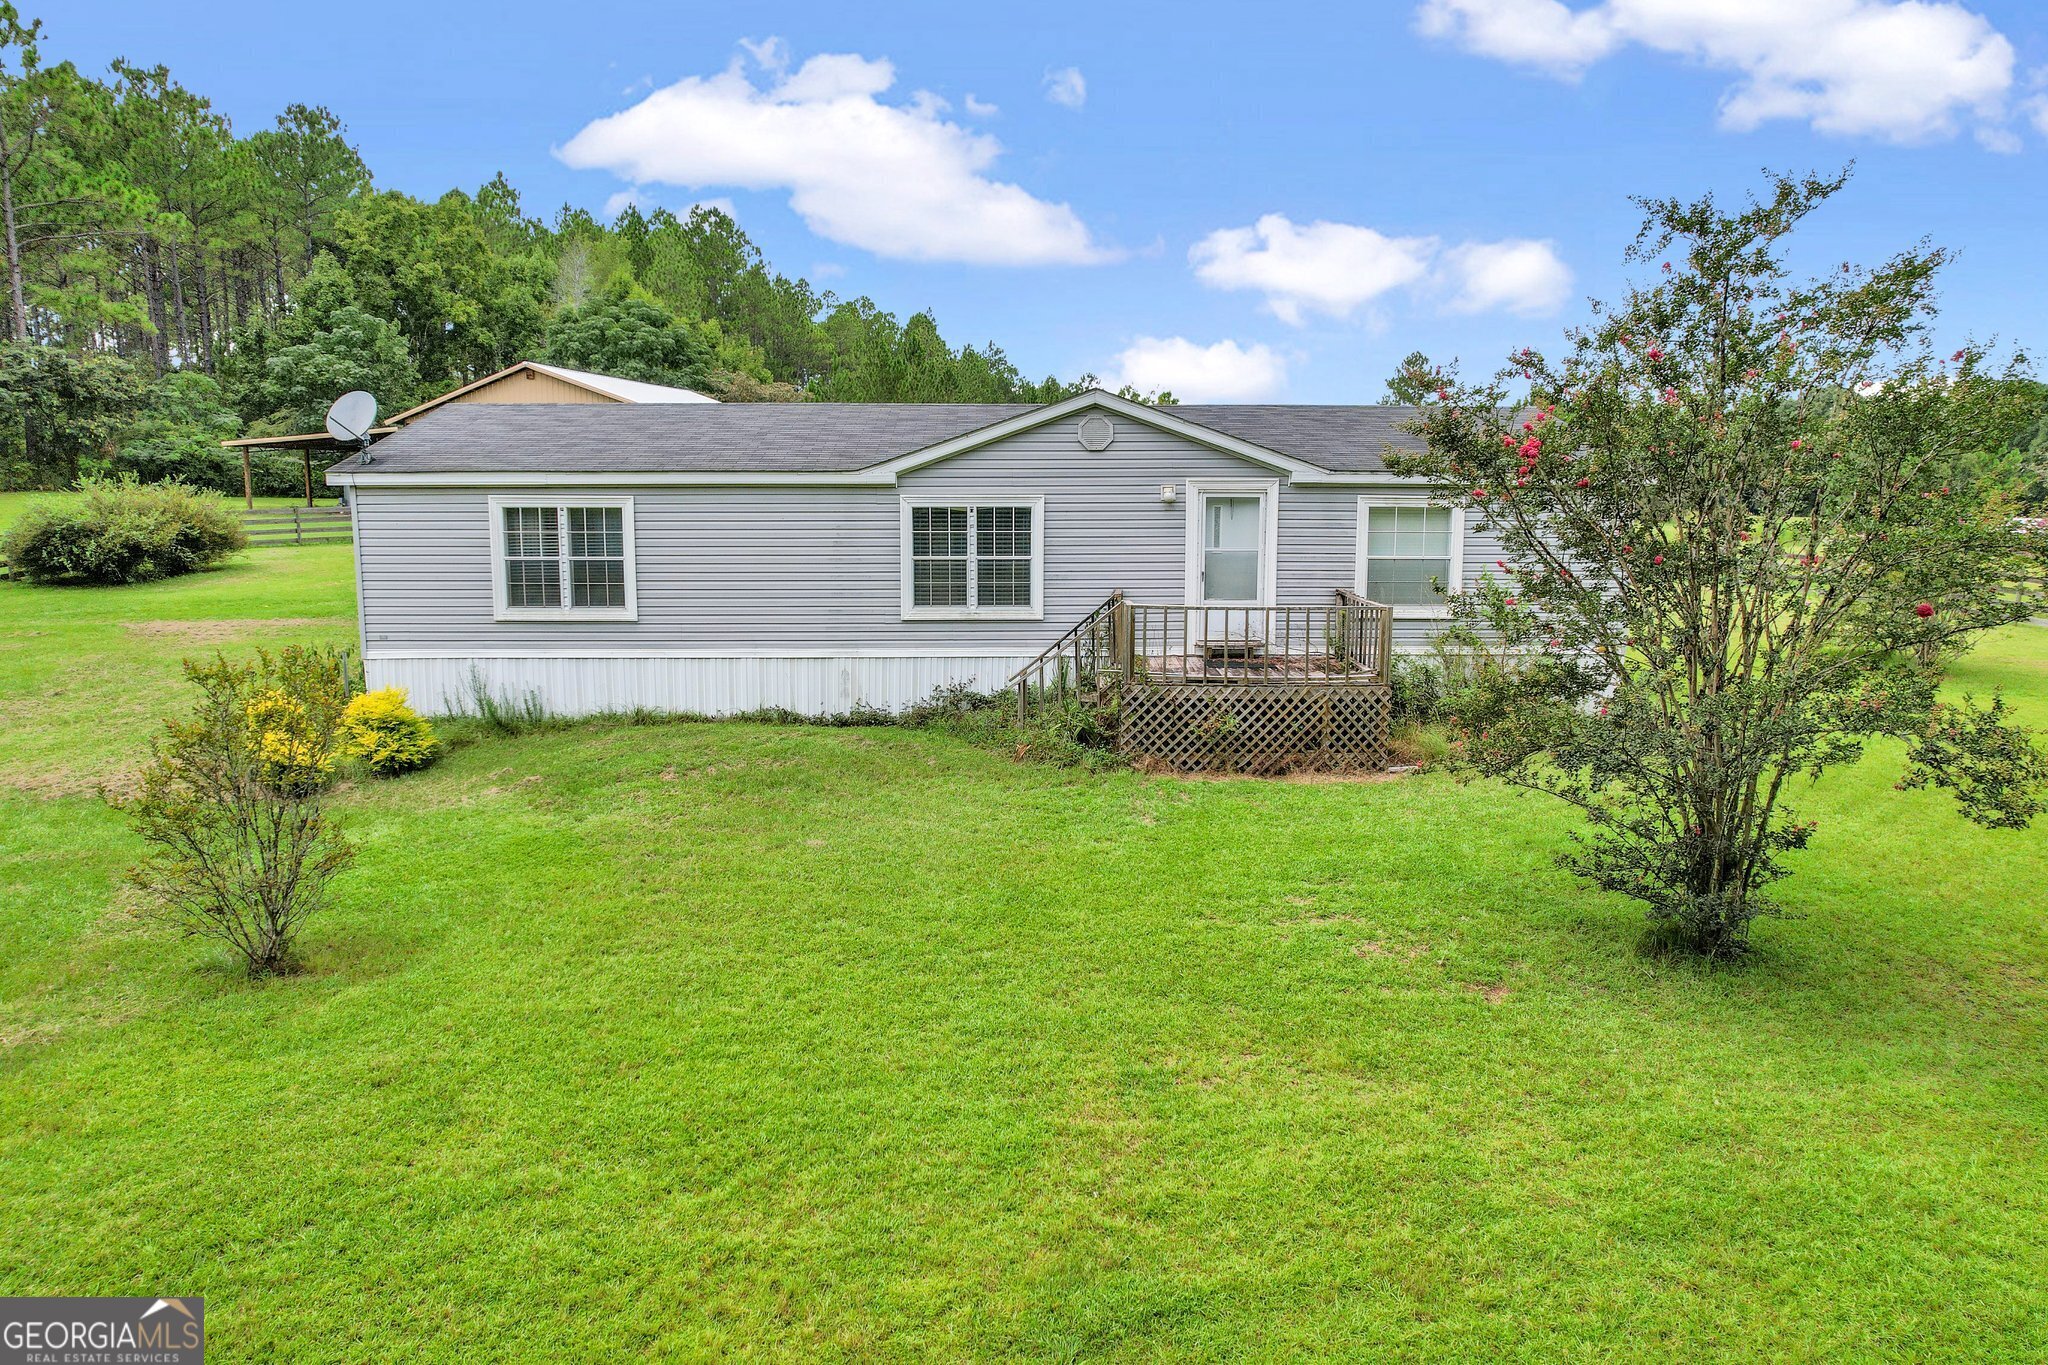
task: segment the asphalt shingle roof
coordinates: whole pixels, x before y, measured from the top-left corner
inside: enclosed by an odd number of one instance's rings
[[[380,473],[849,473],[914,452],[1033,410],[1033,404],[978,404],[727,403],[723,404],[448,404],[374,444],[372,469]],[[1255,405],[1183,405],[1164,410],[1175,417],[1336,472],[1378,472],[1384,445],[1415,447],[1415,439],[1398,429],[1414,409],[1380,406]],[[341,467],[358,469],[352,457]]]

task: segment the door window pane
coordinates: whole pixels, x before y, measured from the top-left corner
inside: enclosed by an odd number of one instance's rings
[[[1214,602],[1257,602],[1260,592],[1261,539],[1263,531],[1262,500],[1254,496],[1205,498],[1203,512],[1204,539],[1202,592],[1204,600]]]

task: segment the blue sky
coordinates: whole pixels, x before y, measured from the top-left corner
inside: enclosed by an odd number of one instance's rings
[[[1804,170],[1858,162],[1852,187],[1806,233],[1812,263],[1876,259],[1926,235],[1961,252],[1944,286],[1944,344],[1967,333],[2048,346],[2048,6],[1991,0],[1411,0],[1304,6],[1147,5],[537,4],[179,5],[99,0],[42,7],[50,54],[99,72],[114,57],[164,64],[248,132],[293,100],[327,105],[343,118],[382,186],[430,197],[504,172],[543,216],[565,201],[602,212],[631,192],[646,206],[725,200],[777,267],[904,314],[929,306],[955,341],[998,340],[1028,374],[1092,372],[1209,400],[1375,401],[1400,357],[1414,348],[1487,366],[1518,345],[1551,343],[1593,297],[1618,293],[1638,194],[1741,193],[1767,167]]]

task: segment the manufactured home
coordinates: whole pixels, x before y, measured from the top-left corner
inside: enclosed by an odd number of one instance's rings
[[[370,686],[404,686],[426,712],[460,711],[479,689],[569,714],[640,708],[719,715],[776,707],[816,715],[905,706],[949,686],[993,692],[1073,655],[1075,669],[1099,662],[1184,686],[1223,682],[1385,690],[1388,653],[1424,643],[1446,614],[1435,583],[1465,584],[1495,555],[1487,531],[1384,467],[1386,448],[1412,445],[1407,410],[1382,406],[1146,405],[1095,390],[1049,405],[748,404],[446,405],[330,468],[327,481],[347,488],[354,509],[363,661]]]

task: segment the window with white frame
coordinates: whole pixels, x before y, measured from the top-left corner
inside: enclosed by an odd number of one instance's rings
[[[494,556],[495,615],[500,619],[636,619],[631,498],[618,498],[550,502],[537,499],[493,498],[491,504]]]
[[[1358,591],[1367,598],[1393,607],[1403,614],[1441,613],[1448,608],[1444,597],[1436,588],[1440,584],[1446,592],[1458,592],[1462,576],[1462,516],[1458,509],[1411,502],[1379,502],[1361,498],[1359,509],[1359,538]]]
[[[980,617],[1040,620],[1042,572],[1042,499],[1007,497],[978,502],[908,499],[903,502],[903,615],[907,618],[951,619]]]

